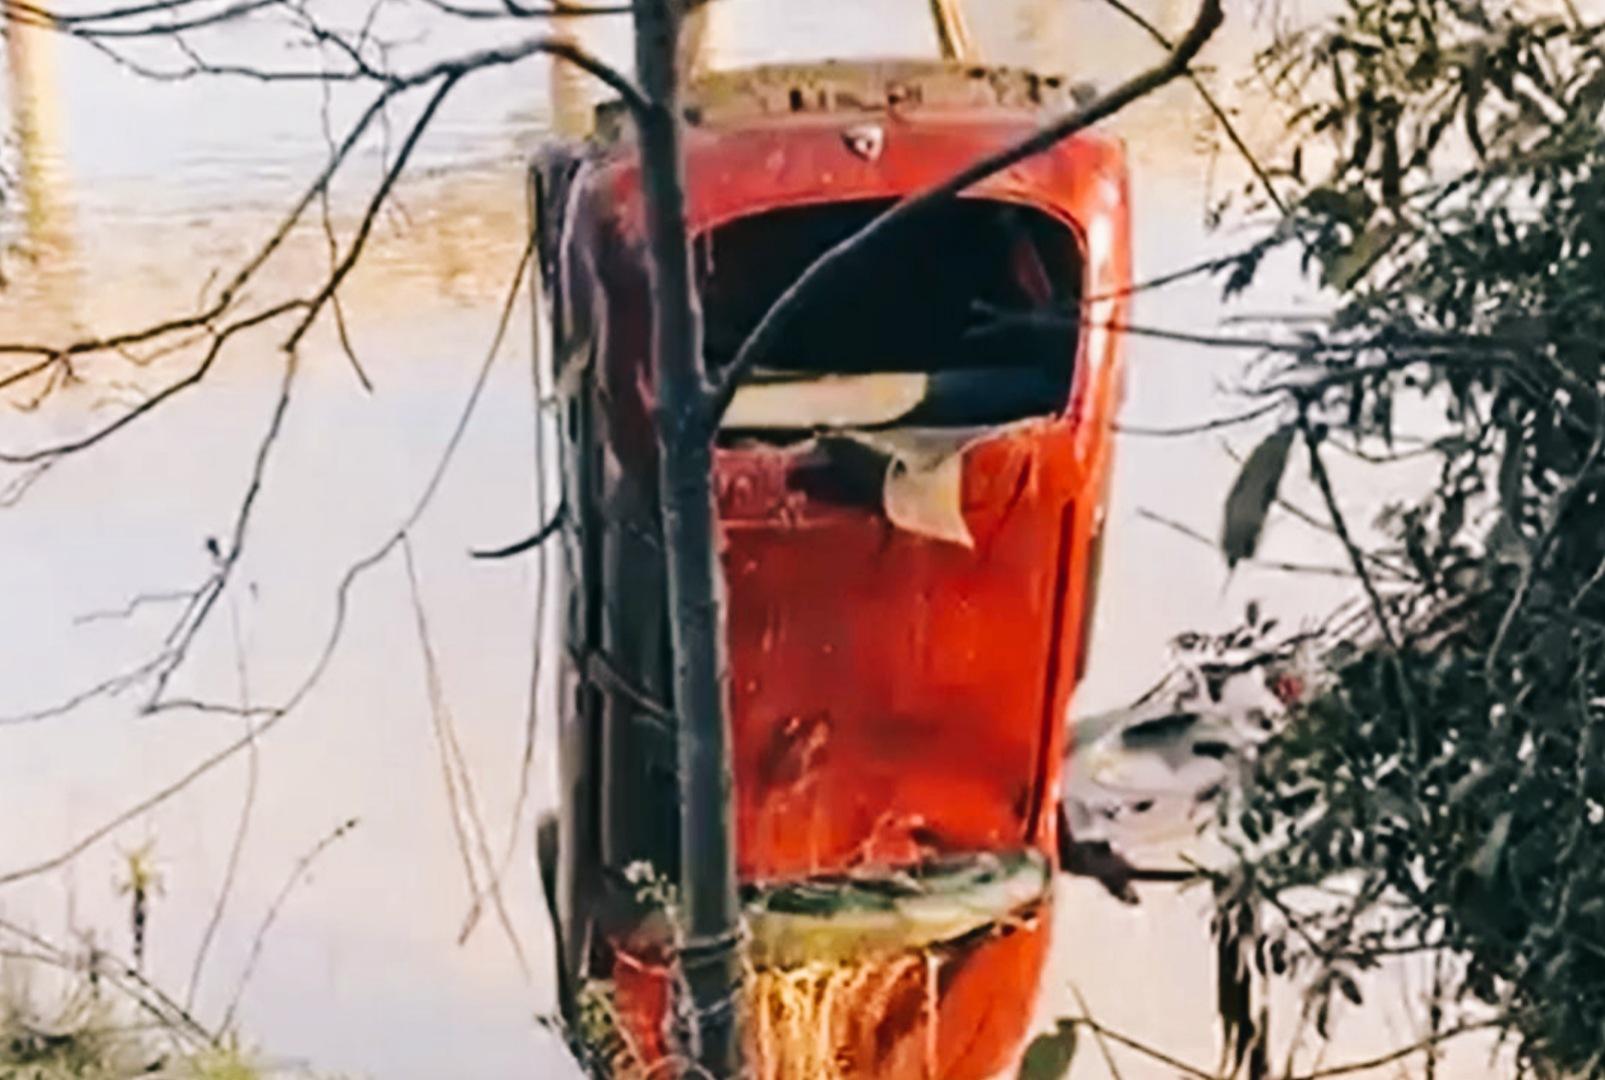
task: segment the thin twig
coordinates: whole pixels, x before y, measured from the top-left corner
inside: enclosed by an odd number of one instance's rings
[[[26,942],[37,951],[28,958],[70,971],[81,971],[87,966],[92,973],[106,978],[121,992],[158,1020],[165,1030],[173,1031],[197,1045],[215,1047],[222,1045],[220,1037],[200,1023],[193,1015],[140,973],[129,963],[96,946],[92,948],[86,964],[84,959],[29,929],[0,917],[0,930]]]
[[[245,790],[223,877],[211,913],[196,951],[185,996],[186,1009],[192,1007],[211,945],[224,916],[239,869],[256,801],[259,778],[259,754],[254,735],[252,719],[248,714],[245,718],[246,733],[251,739],[246,751],[247,769]],[[242,711],[252,709],[245,650],[241,632],[237,603],[230,603],[231,625],[238,690]]]
[[[1372,1070],[1400,1061],[1416,1054],[1427,1052],[1444,1043],[1468,1034],[1501,1026],[1501,1019],[1466,1023],[1446,1030],[1439,1034],[1410,1045],[1371,1058],[1319,1069],[1287,1078],[1290,1080],[1318,1080]]]
[[[1273,505],[1302,524],[1329,537],[1338,538],[1337,529],[1328,522],[1324,522],[1285,495],[1278,493],[1273,500]],[[1414,577],[1408,570],[1383,556],[1361,548],[1360,554],[1373,569],[1397,579],[1410,580]],[[1245,457],[1222,438],[1221,443],[1228,456],[1241,467]]]
[[[1390,648],[1396,655],[1399,648],[1397,636],[1385,604],[1370,574],[1361,550],[1353,539],[1335,495],[1332,483],[1320,453],[1319,441],[1305,411],[1301,409],[1298,420],[1299,428],[1308,452],[1312,477],[1325,503],[1332,526],[1366,592],[1378,627]]]
[[[455,770],[454,796],[461,791],[461,807],[465,810],[470,833],[486,873],[486,889],[524,978],[529,981],[530,972],[522,943],[507,909],[472,782],[472,777],[455,731],[455,724],[446,700],[437,658],[430,635],[410,540],[404,533],[401,547],[410,593],[410,598],[423,661],[432,722],[447,759],[447,770]],[[485,896],[477,889],[471,900],[471,912],[459,941],[465,940]],[[462,839],[461,820],[456,825]],[[454,816],[459,806],[453,805]]]
[[[369,202],[368,210],[344,260],[315,297],[305,305],[303,316],[284,343],[285,365],[280,389],[265,433],[260,441],[248,483],[235,518],[232,536],[213,574],[200,591],[198,600],[181,615],[169,637],[167,655],[156,668],[154,684],[145,708],[148,713],[160,702],[173,676],[186,660],[190,647],[226,589],[242,555],[257,501],[265,483],[266,469],[282,432],[300,366],[299,344],[321,308],[359,258],[377,212],[402,172],[436,111],[461,76],[446,75],[412,129],[400,153]]]
[[[140,609],[146,606],[189,601],[194,595],[194,590],[173,590],[164,592],[146,593],[137,595],[121,608],[94,611],[75,617],[73,621],[75,625],[83,625],[100,621],[123,620],[129,619]]]
[[[207,0],[154,0],[150,2],[79,13],[59,14],[21,0],[6,0],[4,7],[8,13],[22,13],[68,26],[120,19],[156,13],[169,13]]]
[[[286,341],[285,349],[293,352],[312,327],[325,304],[335,297],[342,283],[354,268],[364,251],[377,217],[438,110],[467,73],[452,71],[441,77],[433,95],[429,99],[403,142],[396,159],[386,171],[377,189],[371,198],[346,252],[319,290],[309,301],[303,316]]]
[[[1091,1026],[1092,1030],[1102,1056],[1109,1071],[1110,1080],[1123,1080],[1122,1074],[1115,1059],[1107,1037],[1101,1027]],[[1072,980],[1069,984],[1072,993],[1075,997],[1083,1015],[1091,1016],[1091,1009],[1089,1003],[1077,984]]]
[[[470,7],[454,3],[449,0],[423,0],[430,6],[445,13],[462,18],[479,20],[502,19],[563,18],[630,14],[633,10],[632,6],[624,4],[591,6],[572,5],[563,3],[543,8],[530,8],[508,3],[497,9]]]
[[[93,699],[117,697],[151,677],[170,657],[170,649],[165,649],[131,668],[105,678],[88,687],[50,705],[28,711],[0,716],[0,728],[35,724],[59,718],[75,711]]]
[[[0,887],[60,869],[124,825],[179,794],[261,738],[293,712],[316,688],[334,655],[349,617],[350,593],[356,582],[388,557],[431,504],[463,439],[506,335],[519,285],[533,252],[533,236],[521,255],[511,290],[492,341],[455,426],[418,500],[397,530],[371,552],[350,565],[335,590],[333,621],[320,653],[299,686],[280,706],[253,706],[248,715],[263,717],[262,722],[248,733],[202,759],[175,780],[123,810],[50,857],[0,874]],[[203,711],[229,715],[243,715],[238,707],[185,699],[165,699],[148,703],[144,712],[155,714],[178,711]],[[133,671],[107,680],[51,711],[58,716],[113,687],[125,690],[131,681],[149,672],[151,660]]]
[[[1274,206],[1285,216],[1289,209],[1265,169],[1243,139],[1229,115],[1196,72],[1189,69],[1183,74],[1213,115],[1240,156],[1253,173]],[[1110,6],[1140,28],[1162,48],[1174,52],[1177,45],[1159,30],[1154,24],[1122,0],[1103,0]]]
[[[361,386],[369,393],[373,393],[373,384],[352,343],[342,303],[337,289],[329,295],[339,344]],[[339,247],[333,223],[329,188],[325,187],[320,196],[320,216],[327,247],[331,273],[338,263]],[[327,149],[332,154],[336,147],[330,116],[332,93],[326,82],[321,88],[322,98],[320,113],[320,125]]]
[[[205,758],[174,781],[146,796],[50,857],[8,872],[0,873],[0,887],[57,870],[67,865],[94,845],[120,828],[170,799],[246,747],[280,720],[286,712],[279,710],[241,739],[231,743]]]
[[[1594,437],[1579,469],[1558,498],[1554,510],[1524,568],[1516,589],[1502,615],[1484,664],[1484,674],[1491,680],[1517,615],[1524,604],[1539,573],[1547,561],[1563,521],[1597,461],[1605,444],[1605,421],[1596,409],[1596,429]]]
[[[239,1005],[253,975],[265,945],[267,936],[292,892],[310,871],[320,856],[359,824],[359,819],[351,818],[340,824],[297,861],[281,889],[270,905],[253,939],[249,953],[232,998],[224,1014],[221,1027],[225,1032],[231,1028]]]
[[[509,558],[538,548],[554,535],[564,522],[563,506],[560,506],[554,515],[529,537],[498,549],[473,549],[470,553],[473,558],[484,560],[496,560]]]
[[[114,38],[169,37],[188,30],[199,29],[243,18],[255,12],[277,4],[280,0],[243,0],[203,15],[132,27],[118,26],[94,26],[81,22],[67,22],[36,6],[6,0],[5,7],[18,21],[28,25],[53,29],[77,38]]]
[[[480,908],[479,899],[483,893],[464,819],[456,771],[441,722],[440,710],[435,710],[431,705],[432,731],[435,736],[440,767],[447,797],[448,809],[456,846],[462,865],[472,904],[470,916],[465,921],[463,930],[458,937],[460,943],[472,927],[472,919],[477,918]]]
[[[22,472],[7,483],[0,491],[0,509],[9,508],[16,505],[38,481],[44,477],[53,467],[55,462],[40,463]]]
[[[1247,249],[1228,255],[1208,258],[1150,278],[1082,298],[1081,303],[1087,305],[1156,290],[1219,271],[1239,264],[1255,252],[1257,245],[1252,245]]]
[[[38,463],[73,454],[96,445],[153,412],[173,398],[203,381],[221,354],[226,344],[237,334],[307,307],[307,301],[299,298],[283,302],[235,321],[216,334],[209,349],[191,372],[164,387],[123,415],[88,433],[56,443],[25,451],[0,451],[0,463],[23,465]],[[146,340],[138,335],[125,335],[120,338],[104,339],[101,346],[107,349],[136,340]]]
[[[1126,1047],[1150,1059],[1197,1080],[1220,1080],[1216,1075],[1191,1065],[1143,1042],[1106,1026],[1086,1015],[1078,1017],[1067,1018],[1066,1022],[1085,1027],[1095,1035]]]
[[[1250,565],[1264,569],[1282,572],[1348,578],[1355,576],[1351,571],[1343,568],[1254,558],[1241,560],[1240,565]],[[1147,508],[1138,508],[1137,515],[1165,527],[1214,550],[1218,550],[1218,543],[1199,531],[1181,522]]]
[[[1261,418],[1282,407],[1281,403],[1272,401],[1247,411],[1193,424],[1170,427],[1148,427],[1120,422],[1115,425],[1115,431],[1120,434],[1144,437],[1157,437],[1164,438],[1189,436],[1241,425]]]
[[[262,265],[280,248],[313,203],[328,186],[370,126],[392,100],[409,91],[443,81],[455,82],[472,73],[517,63],[533,55],[547,54],[574,64],[616,90],[633,110],[645,110],[646,104],[639,91],[622,74],[566,38],[538,37],[500,47],[488,48],[440,61],[408,74],[393,76],[349,131],[339,149],[260,248],[225,284],[214,303],[206,310],[118,334],[83,339],[64,346],[20,342],[0,343],[0,355],[32,355],[44,359],[30,375],[67,357],[110,350],[173,333],[211,325],[229,309]],[[21,463],[82,448],[72,443],[29,454],[0,455],[0,462]],[[293,301],[272,310],[276,312],[323,302],[316,297]],[[222,332],[225,336],[241,328],[235,325]],[[318,296],[331,291],[327,283]]]
[[[1331,480],[1320,452],[1319,442],[1308,415],[1307,402],[1301,402],[1298,417],[1299,429],[1308,452],[1312,476],[1321,494],[1334,529],[1369,600],[1374,618],[1388,648],[1387,653],[1397,684],[1407,723],[1413,764],[1419,764],[1422,749],[1420,723],[1413,694],[1408,680],[1396,631],[1361,550],[1353,539],[1335,495]],[[1419,788],[1419,773],[1412,768],[1410,774],[1412,786]]]
[[[216,604],[226,591],[244,550],[257,502],[265,485],[267,468],[277,446],[289,408],[300,367],[300,353],[294,347],[286,349],[284,369],[278,394],[266,429],[258,444],[247,485],[235,515],[231,537],[213,573],[198,594],[198,600],[186,609],[169,634],[168,658],[157,668],[153,687],[145,706],[147,713],[161,699],[171,679],[187,658],[189,649]]]
[[[543,549],[536,560],[536,592],[531,644],[531,663],[517,789],[510,816],[507,845],[496,873],[504,877],[516,854],[531,789],[545,656],[547,604],[550,583],[548,559]],[[548,343],[540,331],[550,326],[538,318],[531,367],[534,427],[535,511],[537,519],[561,519],[567,508],[559,481],[559,501],[555,512],[548,509],[547,443],[546,376],[550,357],[542,346]],[[540,285],[538,264],[532,260],[529,281],[532,307],[538,310]]]

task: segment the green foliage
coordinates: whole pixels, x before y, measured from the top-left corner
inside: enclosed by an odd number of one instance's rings
[[[0,1005],[0,1077],[4,1080],[114,1080],[141,1075],[161,1067],[163,1055],[104,1002],[81,992],[72,994],[53,1008],[41,1010],[23,985],[11,982]]]
[[[160,1076],[180,1080],[260,1080],[262,1074],[235,1050],[225,1047],[196,1047],[194,1036],[177,1031],[103,991],[100,985],[73,975],[45,978],[30,964],[9,961],[0,972],[5,977],[0,992],[0,1080],[120,1080],[140,1076]]]
[[[1392,634],[1373,634],[1336,662],[1333,683],[1258,762],[1238,823],[1247,853],[1226,900],[1283,908],[1281,927],[1261,944],[1261,966],[1303,968],[1316,987],[1319,1021],[1335,1000],[1360,998],[1354,975],[1392,955],[1443,951],[1446,996],[1493,1011],[1534,1068],[1605,1078],[1605,515],[1605,398],[1605,55],[1600,31],[1569,12],[1477,0],[1350,0],[1335,21],[1277,45],[1261,69],[1290,110],[1289,216],[1276,234],[1339,299],[1333,319],[1275,373],[1316,424],[1385,459],[1397,451],[1396,416],[1433,417],[1422,453],[1435,463],[1437,485],[1382,517],[1387,549],[1375,554],[1401,572],[1374,585]],[[1329,899],[1312,909],[1293,902],[1319,886]],[[1264,251],[1258,251],[1232,284],[1242,286]]]
[[[1076,1024],[1071,1021],[1059,1020],[1052,1031],[1037,1036],[1028,1046],[1023,1056],[1017,1072],[1017,1080],[1061,1080],[1068,1075],[1074,1060],[1077,1044]]]
[[[155,1077],[167,1080],[264,1080],[268,1077],[310,1076],[301,1071],[266,1070],[230,1038],[213,1039],[172,1016],[155,1001],[128,996],[103,979],[78,970],[62,970],[54,962],[29,958],[0,961],[0,1080],[130,1080],[135,1077]]]
[[[1265,438],[1245,461],[1226,503],[1221,538],[1222,549],[1230,566],[1253,556],[1258,546],[1268,511],[1276,497],[1294,439],[1296,428],[1284,426]]]

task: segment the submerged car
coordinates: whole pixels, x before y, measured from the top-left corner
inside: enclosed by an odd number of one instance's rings
[[[1120,333],[1131,279],[1126,168],[1118,141],[1085,131],[990,178],[898,230],[820,293],[733,397],[717,441],[715,483],[727,592],[737,854],[750,934],[749,1055],[758,1076],[988,1078],[1009,1065],[1027,1034],[1049,943],[1067,709],[1087,654],[1122,366]],[[639,161],[628,123],[606,107],[590,140],[546,155],[535,171],[538,235],[563,448],[565,621],[560,814],[546,853],[567,1015],[620,1075],[648,1075],[673,1053],[672,886],[679,873],[675,732],[650,343],[651,308]],[[1074,90],[1057,77],[947,61],[888,61],[775,66],[703,75],[687,91],[687,186],[710,370],[726,366],[764,312],[810,263],[893,204],[1020,138],[1074,105]]]

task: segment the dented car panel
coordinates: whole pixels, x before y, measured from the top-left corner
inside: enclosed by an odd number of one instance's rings
[[[956,207],[918,222],[824,299],[735,401],[714,457],[726,579],[738,865],[759,939],[777,932],[775,899],[800,888],[822,906],[809,943],[759,965],[751,1012],[765,1076],[985,1077],[1006,1066],[1022,1039],[1047,947],[1051,873],[1025,893],[998,888],[995,865],[1044,865],[1054,859],[1068,703],[1082,668],[1122,374],[1119,335],[1131,275],[1123,153],[1115,140],[1083,133],[972,188]],[[639,171],[627,136],[603,137],[568,164],[543,221],[564,440],[567,635],[558,914],[566,979],[607,981],[630,1044],[654,1062],[667,1052],[671,942],[649,916],[637,868],[678,878],[674,735],[664,562],[659,539],[649,304]],[[1062,84],[1023,73],[899,63],[773,69],[717,76],[693,92],[686,175],[713,368],[724,362],[774,296],[820,252],[882,208],[1019,139],[1069,99]],[[846,898],[868,882],[891,899],[883,923],[906,930],[899,951],[864,956]],[[953,890],[1008,899],[977,928],[932,930],[917,915]],[[818,1046],[785,1041],[802,999],[843,1013]],[[851,998],[875,982],[882,1014]]]
[[[898,528],[876,507],[855,507],[809,496],[800,478],[811,455],[786,449],[724,451],[719,454],[718,501],[726,535],[740,870],[749,879],[763,881],[871,866],[903,866],[946,852],[1007,849],[1051,840],[1042,812],[1059,722],[1068,701],[1074,626],[1069,624],[1068,567],[1076,530],[1076,495],[1085,481],[1070,424],[1053,418],[975,442],[962,452],[964,519],[975,542],[972,548]]]

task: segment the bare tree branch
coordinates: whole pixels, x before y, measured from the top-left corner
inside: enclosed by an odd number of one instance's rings
[[[8,12],[16,13],[65,26],[73,26],[185,9],[209,0],[156,0],[152,2],[80,13],[58,14],[20,0],[6,0],[5,8]]]
[[[123,810],[51,856],[13,870],[0,873],[0,887],[60,869],[129,822],[170,799],[265,736],[306,699],[321,680],[343,635],[350,608],[350,593],[356,582],[390,555],[427,510],[448,471],[477,406],[506,335],[523,277],[533,254],[533,233],[521,257],[492,341],[455,426],[421,494],[400,526],[373,550],[350,565],[335,589],[333,619],[322,649],[298,687],[278,706],[237,707],[185,698],[152,698],[142,709],[147,714],[192,711],[262,719],[244,735],[208,755],[171,782]],[[21,718],[7,718],[0,723],[18,723],[63,715],[97,697],[126,690],[172,661],[172,646],[129,672],[110,678],[60,704]]]
[[[530,796],[540,714],[546,641],[545,632],[550,581],[549,562],[543,550],[536,559],[534,619],[532,628],[530,673],[525,708],[522,752],[520,756],[516,792],[509,818],[508,841],[496,873],[504,877],[518,851],[526,807]],[[547,342],[537,333],[531,367],[534,420],[535,510],[537,518],[561,519],[567,510],[560,491],[557,509],[548,512],[547,434],[548,430],[549,393],[546,382],[550,360],[541,347]],[[539,261],[532,261],[529,277],[532,303],[539,303]],[[548,901],[555,904],[555,897],[548,896]]]
[[[326,850],[345,836],[360,823],[358,818],[352,818],[343,822],[298,860],[280,891],[269,907],[253,939],[249,955],[230,1003],[225,1011],[221,1027],[226,1031],[232,1026],[234,1017],[259,960],[268,934],[293,890],[307,875],[316,861]]]
[[[1355,575],[1361,580],[1372,608],[1373,615],[1384,638],[1396,656],[1398,648],[1397,637],[1386,606],[1367,567],[1365,558],[1352,538],[1319,449],[1320,440],[1305,411],[1301,410],[1299,418],[1299,428],[1308,451],[1311,473],[1326,505],[1333,528],[1351,562]]]
[[[537,548],[555,534],[564,522],[564,508],[560,505],[557,512],[531,536],[503,547],[495,549],[476,549],[469,552],[473,558],[484,560],[497,560],[512,557]]]
[[[1354,574],[1349,569],[1256,558],[1241,559],[1240,565],[1249,565],[1269,570],[1291,573],[1346,578],[1353,578]],[[1137,512],[1138,516],[1158,524],[1214,550],[1218,550],[1218,542],[1186,524],[1147,508],[1140,508]]]
[[[1216,1075],[1191,1065],[1143,1042],[1106,1026],[1087,1015],[1069,1018],[1065,1022],[1086,1028],[1100,1038],[1109,1040],[1195,1080],[1222,1080]]]
[[[1605,420],[1596,411],[1595,434],[1581,465],[1559,494],[1552,513],[1523,568],[1517,587],[1501,617],[1484,663],[1484,671],[1491,681],[1497,670],[1497,664],[1518,613],[1527,600],[1537,576],[1549,558],[1560,527],[1588,479],[1605,445]]]
[[[87,957],[80,956],[15,922],[0,917],[0,934],[7,934],[30,945],[34,951],[19,957],[73,972],[88,971],[91,975],[103,977],[122,993],[157,1020],[163,1027],[193,1045],[204,1047],[219,1047],[222,1041],[221,1037],[200,1023],[191,1012],[174,1000],[127,962],[96,946],[91,947]]]
[[[1195,71],[1187,70],[1184,77],[1188,80],[1217,121],[1239,155],[1252,172],[1273,205],[1285,216],[1289,209],[1262,164],[1246,144],[1229,115]],[[1174,52],[1177,46],[1150,21],[1122,0],[1103,0],[1107,4],[1141,29],[1162,48]]]
[[[1110,1042],[1101,1027],[1093,1027],[1093,1032],[1100,1051],[1110,1075],[1110,1080],[1124,1080],[1110,1046]],[[1086,998],[1077,984],[1072,980],[1069,985],[1083,1014],[1091,1016],[1091,1009]]]
[[[569,40],[539,37],[502,47],[481,50],[432,64],[410,74],[395,76],[356,122],[337,151],[264,244],[222,288],[215,302],[206,310],[136,330],[59,346],[28,343],[0,343],[0,355],[32,355],[42,359],[24,370],[0,376],[0,389],[79,355],[102,352],[152,340],[179,331],[208,327],[228,311],[250,280],[287,239],[315,200],[321,198],[364,134],[391,101],[410,90],[440,82],[437,93],[426,108],[426,118],[431,117],[450,88],[471,73],[515,63],[542,52],[572,62],[612,87],[634,108],[644,107],[644,101],[629,80]],[[84,449],[116,431],[202,379],[229,338],[241,330],[299,308],[306,313],[292,337],[292,345],[306,331],[359,256],[373,219],[401,170],[393,166],[379,195],[370,200],[358,235],[345,258],[314,296],[283,302],[215,332],[213,344],[196,371],[154,395],[150,401],[103,428],[82,437],[29,451],[0,452],[0,463],[26,464]],[[414,126],[413,143],[422,135],[426,122]]]
[[[1149,427],[1118,422],[1115,429],[1119,434],[1161,438],[1189,436],[1236,426],[1262,418],[1281,407],[1281,402],[1270,402],[1247,411],[1192,424],[1166,427]]]
[[[185,994],[185,1007],[191,1009],[211,946],[225,913],[239,869],[255,806],[259,780],[260,765],[258,749],[253,737],[247,748],[247,769],[245,789],[233,839],[217,897],[197,948]],[[252,707],[247,671],[245,649],[240,627],[238,606],[231,603],[231,628],[241,709],[248,710]],[[251,716],[245,718],[247,736],[253,736]]]
[[[94,25],[115,20],[104,18],[87,21],[82,17],[59,17],[47,10],[18,0],[5,0],[3,8],[14,20],[24,25],[53,29],[76,37],[121,38],[168,36],[179,32],[221,24],[278,4],[281,0],[241,0],[207,14],[132,27]],[[174,4],[165,8],[169,14],[177,8],[189,4]]]
[[[137,611],[146,606],[189,601],[194,595],[194,590],[172,591],[148,593],[137,595],[121,608],[95,611],[76,617],[73,623],[83,625],[99,621],[124,620],[133,616]]]
[[[449,776],[455,771],[455,781],[448,789],[454,799],[452,810],[454,817],[461,811],[466,815],[469,831],[485,872],[485,886],[482,892],[476,885],[471,897],[470,910],[459,936],[459,944],[467,940],[488,894],[526,983],[530,978],[530,971],[522,942],[507,909],[472,780],[472,775],[456,733],[455,722],[447,704],[437,658],[429,630],[410,540],[404,536],[401,547],[411,603],[423,661],[431,719]],[[462,840],[462,822],[459,818],[453,824]],[[471,867],[473,857],[465,852]],[[460,805],[454,800],[460,791]]]
[[[339,293],[337,289],[330,294],[330,301],[339,343],[360,384],[366,392],[373,393],[373,384],[352,343]],[[320,214],[332,272],[338,261],[339,243],[334,230],[329,190],[325,188],[320,197]],[[332,98],[329,87],[326,82],[322,87],[322,107],[320,111],[320,125],[329,152],[333,153],[336,148],[330,117]]]
[[[188,374],[162,388],[130,411],[87,434],[31,450],[17,451],[0,451],[0,462],[16,465],[26,465],[44,462],[88,449],[152,412],[167,401],[202,381],[220,356],[225,346],[238,333],[272,321],[291,312],[306,309],[309,303],[301,298],[284,302],[235,321],[215,335],[213,342],[196,367]],[[70,350],[58,356],[70,355]]]
[[[463,18],[477,20],[510,19],[567,18],[631,14],[633,7],[628,4],[600,5],[588,6],[560,2],[548,7],[526,7],[511,0],[505,0],[502,6],[496,9],[471,7],[455,3],[450,0],[422,0],[429,6],[448,14]]]
[[[1487,1030],[1500,1026],[1502,1020],[1488,1020],[1459,1025],[1445,1030],[1419,1042],[1367,1059],[1329,1067],[1319,1068],[1306,1073],[1290,1076],[1287,1080],[1328,1080],[1328,1078],[1369,1071],[1398,1062],[1417,1054],[1430,1052],[1444,1043],[1474,1032]]]
[[[283,714],[280,710],[245,736],[208,756],[176,780],[150,794],[50,857],[11,871],[0,873],[0,887],[60,869],[116,830],[169,799],[247,746],[257,737],[276,724]]]

